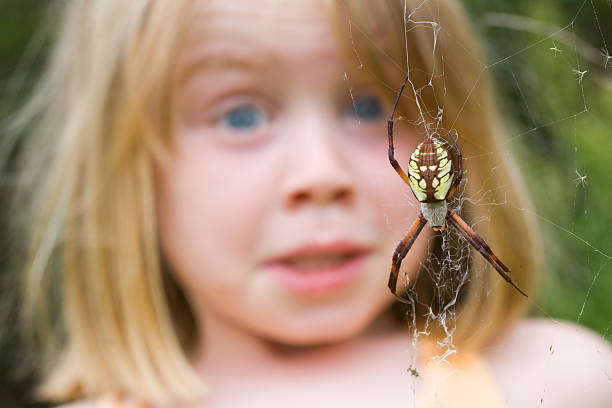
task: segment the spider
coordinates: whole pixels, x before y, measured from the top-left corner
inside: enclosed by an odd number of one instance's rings
[[[462,178],[462,154],[451,132],[449,132],[457,157],[456,169],[453,173],[453,161],[445,147],[445,143],[431,136],[417,146],[411,155],[407,175],[394,157],[393,132],[394,117],[400,98],[409,78],[407,76],[399,91],[388,120],[388,155],[391,165],[399,175],[410,187],[415,197],[421,204],[421,212],[412,225],[408,233],[396,248],[392,258],[392,265],[388,285],[393,295],[400,301],[404,303],[411,303],[408,299],[398,295],[396,291],[397,281],[401,263],[427,222],[429,223],[434,231],[443,231],[447,222],[458,230],[473,247],[491,264],[500,275],[504,279],[526,298],[527,294],[518,287],[508,275],[512,272],[497,257],[483,239],[458,215],[448,207],[447,203],[454,193]]]

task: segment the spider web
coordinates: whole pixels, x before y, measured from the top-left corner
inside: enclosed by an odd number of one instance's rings
[[[470,177],[464,168],[463,181],[449,207],[460,213],[465,204],[486,208],[490,214],[498,206],[513,206],[539,225],[542,231],[548,274],[539,293],[529,294],[530,315],[544,317],[556,323],[566,320],[589,327],[606,340],[612,340],[612,302],[608,299],[612,289],[612,243],[608,230],[612,220],[609,209],[612,177],[606,165],[611,153],[609,111],[611,106],[612,72],[611,40],[612,2],[585,0],[564,8],[557,16],[548,16],[546,7],[522,2],[517,6],[472,0],[466,2],[481,39],[486,34],[485,54],[490,61],[476,61],[482,68],[474,84],[466,84],[470,91],[456,117],[448,117],[443,105],[438,102],[437,112],[426,111],[421,103],[423,94],[438,81],[445,81],[446,70],[453,70],[446,64],[432,67],[427,85],[418,89],[407,69],[409,62],[408,44],[411,30],[428,30],[433,50],[444,61],[441,41],[449,41],[456,47],[463,47],[456,38],[449,39],[442,22],[418,20],[419,9],[426,6],[437,9],[438,0],[424,0],[413,8],[404,5],[406,61],[389,61],[403,67],[409,78],[405,91],[416,109],[418,118],[410,124],[429,137],[440,129],[443,118],[452,125],[458,120],[485,72],[493,77],[500,90],[506,127],[505,144],[518,160],[535,205],[535,210],[519,208],[510,200],[492,200],[491,190],[479,189],[463,194]],[[443,362],[457,351],[454,338],[459,309],[457,303],[460,292],[475,274],[496,273],[452,228],[440,233],[442,255],[431,253],[421,262],[422,273],[427,273],[439,291],[451,291],[445,304],[428,304],[425,330],[418,330],[412,313],[414,359],[406,365],[414,377],[413,394],[419,384],[416,356],[419,339],[429,334],[427,327],[437,324],[443,328],[444,336],[438,340],[438,353],[433,359]],[[472,226],[478,225],[485,239],[490,217],[471,219]],[[464,159],[464,163],[495,153],[485,151]],[[546,406],[546,389],[532,405]],[[367,35],[353,21],[349,21],[352,37],[358,29],[360,35]],[[406,206],[414,207],[418,205],[407,188]],[[557,345],[553,342],[541,353],[554,354]],[[600,374],[612,382],[612,367]],[[506,285],[496,274],[491,285]],[[497,168],[492,168],[486,177],[495,178]],[[424,301],[411,291],[415,304]],[[460,134],[458,144],[470,136]],[[497,185],[503,192],[509,188],[504,185]],[[465,52],[465,59],[477,58]],[[398,158],[403,168],[408,164]],[[396,122],[407,119],[395,116]]]

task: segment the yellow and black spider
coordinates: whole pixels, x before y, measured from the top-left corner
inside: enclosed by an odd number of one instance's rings
[[[398,174],[410,187],[414,195],[421,204],[421,212],[411,227],[407,235],[398,245],[393,255],[392,264],[388,285],[393,295],[401,302],[410,303],[410,301],[396,293],[397,280],[401,263],[424,226],[428,221],[434,231],[444,230],[446,221],[460,232],[467,240],[495,269],[504,279],[523,295],[528,296],[512,280],[509,275],[512,271],[501,262],[482,238],[462,219],[448,207],[447,202],[452,196],[460,182],[462,177],[462,155],[450,130],[449,135],[456,151],[457,159],[456,169],[453,171],[453,161],[445,147],[445,143],[431,136],[417,146],[411,155],[407,175],[394,157],[393,134],[394,115],[403,91],[409,78],[407,76],[399,91],[388,120],[388,156],[391,164]]]

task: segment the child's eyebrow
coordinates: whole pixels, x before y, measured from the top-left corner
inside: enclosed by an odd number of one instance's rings
[[[192,54],[179,64],[178,73],[181,82],[187,81],[191,77],[196,74],[207,71],[242,70],[264,71],[273,67],[277,68],[282,65],[282,58],[267,47],[257,46],[255,44],[251,47],[246,44],[239,46],[221,43],[217,45],[208,46]]]

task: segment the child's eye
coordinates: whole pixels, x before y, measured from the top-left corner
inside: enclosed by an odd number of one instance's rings
[[[354,99],[352,104],[346,109],[345,113],[350,116],[360,120],[371,121],[381,119],[383,112],[382,104],[378,98],[374,96],[368,96]]]
[[[264,123],[267,119],[266,113],[261,109],[251,105],[245,105],[233,109],[221,116],[220,120],[222,124],[232,129],[232,130],[243,131],[250,130]]]

